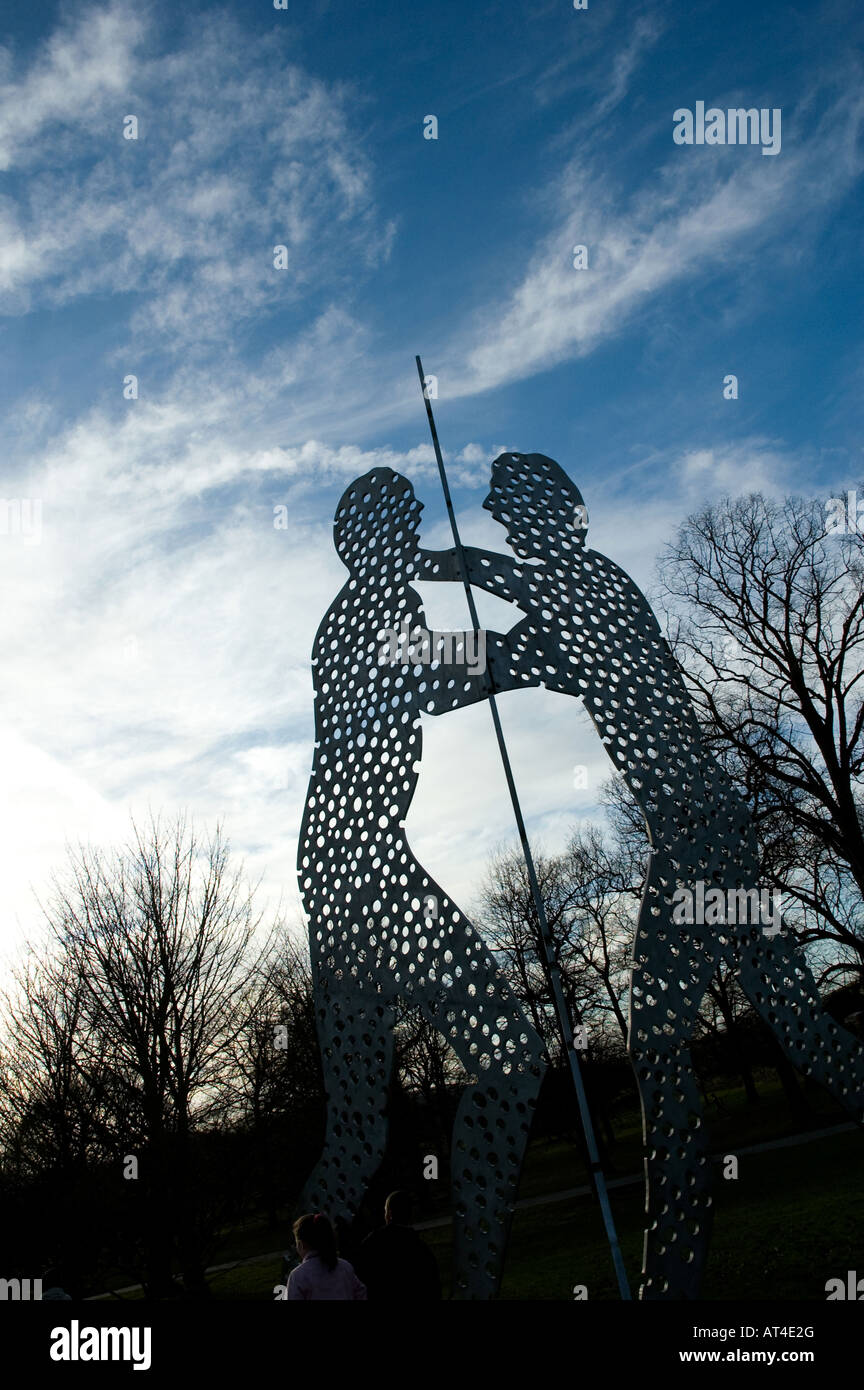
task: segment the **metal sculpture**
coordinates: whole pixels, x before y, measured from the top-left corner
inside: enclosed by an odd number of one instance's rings
[[[810,970],[788,933],[765,935],[764,924],[682,922],[675,891],[701,883],[725,890],[756,890],[759,865],[757,845],[748,810],[725,773],[707,751],[677,663],[647,600],[629,576],[607,557],[586,548],[587,514],[582,495],[556,461],[539,454],[504,454],[493,463],[491,491],[483,505],[507,529],[509,546],[524,564],[496,553],[464,548],[469,582],[519,607],[528,615],[508,636],[512,659],[510,678],[580,698],[615,764],[644,812],[651,852],[633,951],[628,1045],[642,1101],[647,1185],[642,1299],[696,1298],[707,1251],[711,1220],[710,1176],[699,1093],[688,1050],[693,1027],[710,978],[722,961],[735,969],[743,989],[799,1070],[822,1083],[857,1120],[864,1106],[864,1047],[823,1012]],[[460,578],[454,551],[448,564],[437,562],[435,578]]]
[[[395,1001],[417,1007],[448,1040],[475,1083],[464,1090],[454,1124],[451,1165],[455,1220],[455,1291],[458,1298],[490,1298],[497,1289],[528,1131],[545,1064],[541,1041],[471,923],[413,856],[403,828],[418,778],[421,750],[421,712],[440,714],[488,696],[491,671],[467,671],[466,633],[434,634],[436,652],[453,656],[429,667],[409,651],[393,664],[391,641],[396,632],[426,633],[422,603],[410,581],[436,569],[436,555],[418,548],[420,505],[407,478],[381,467],[352,482],[337,507],[333,540],[350,576],[322,621],[313,648],[316,745],[298,852],[298,878],[309,924],[317,1022],[328,1102],[325,1148],[304,1192],[304,1205],[350,1222],[385,1151]],[[488,632],[485,657],[499,689],[514,685],[507,639]]]
[[[403,829],[419,773],[422,713],[441,714],[515,687],[540,685],[579,698],[644,813],[651,853],[633,951],[628,1044],[642,1103],[646,1156],[647,1208],[641,1299],[696,1298],[708,1247],[712,1207],[701,1103],[688,1049],[710,976],[725,961],[796,1066],[825,1085],[857,1119],[864,1104],[864,1047],[823,1012],[809,968],[789,936],[750,922],[683,920],[675,905],[681,889],[700,884],[746,895],[758,888],[758,850],[748,811],[728,777],[706,750],[680,669],[644,595],[614,561],[585,547],[587,514],[581,494],[557,463],[542,455],[505,454],[496,460],[485,506],[505,528],[516,558],[460,546],[440,554],[419,549],[420,505],[408,480],[388,469],[376,469],[349,486],[337,509],[333,538],[350,576],[319,627],[314,652],[316,746],[298,856],[300,887],[309,918],[318,1028],[328,1095],[325,1150],[306,1188],[304,1203],[350,1221],[384,1153],[395,1001],[415,1006],[446,1036],[476,1083],[463,1093],[453,1131],[456,1297],[489,1298],[496,1292],[531,1114],[546,1062],[542,1044],[472,925],[414,858]],[[469,582],[517,606],[527,615],[507,636],[486,633],[487,670],[467,664],[471,633],[428,634],[414,580]],[[394,656],[395,633],[420,634],[422,645]]]
[[[542,959],[556,1017],[560,1040],[573,1083],[585,1141],[585,1151],[594,1188],[599,1204],[621,1298],[629,1302],[631,1294],[606,1186],[577,1051],[574,1045],[573,1024],[564,994],[558,957],[549,927],[499,714],[493,680],[488,703],[526,869],[530,894],[537,920],[539,953]],[[443,493],[454,542],[453,557],[458,576],[464,587],[470,618],[475,629],[479,627],[479,621],[451,496],[430,398],[420,355],[415,359]],[[437,562],[432,568],[432,578],[444,578],[444,569]]]

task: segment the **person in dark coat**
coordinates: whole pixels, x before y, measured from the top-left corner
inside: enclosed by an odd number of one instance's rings
[[[386,1198],[384,1213],[386,1223],[367,1237],[360,1246],[356,1263],[359,1276],[367,1287],[369,1301],[390,1302],[423,1302],[441,1299],[440,1279],[434,1255],[411,1226],[412,1204],[410,1193],[396,1190]]]

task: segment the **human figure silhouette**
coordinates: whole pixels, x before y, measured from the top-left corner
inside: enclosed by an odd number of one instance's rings
[[[701,881],[725,889],[755,889],[759,873],[758,845],[747,808],[722,768],[708,753],[679,667],[648,602],[632,579],[608,557],[586,548],[587,512],[580,492],[555,461],[540,454],[504,454],[493,463],[491,490],[483,505],[507,529],[509,544],[519,559],[466,547],[465,558],[471,583],[519,606],[528,616],[508,636],[514,659],[510,676],[579,698],[644,814],[651,852],[633,950],[628,1047],[641,1095],[646,1152],[647,1214],[641,1298],[696,1298],[707,1249],[711,1220],[710,1176],[700,1097],[689,1049],[694,1024],[710,978],[724,960],[737,972],[742,987],[798,1069],[822,1083],[857,1120],[864,1105],[864,1047],[823,1011],[810,970],[788,933],[766,937],[761,925],[681,923],[673,918],[675,888]],[[421,578],[458,578],[454,551],[430,564]]]
[[[317,1022],[328,1101],[325,1149],[303,1193],[302,1206],[350,1221],[384,1154],[396,1000],[418,1007],[450,1043],[476,1084],[465,1089],[455,1117],[451,1162],[454,1209],[455,1297],[490,1298],[496,1290],[532,1111],[545,1067],[542,1045],[493,959],[465,915],[415,859],[403,829],[418,778],[421,752],[421,712],[442,713],[487,697],[490,686],[487,671],[470,673],[458,658],[466,649],[465,634],[457,635],[454,661],[436,666],[381,664],[382,637],[403,627],[425,630],[422,601],[410,582],[423,571],[435,572],[435,556],[418,548],[421,507],[407,478],[381,467],[357,479],[345,492],[336,510],[333,541],[350,574],[317,630],[313,654],[316,745],[298,851],[298,879],[308,919]],[[512,684],[507,639],[490,632],[486,637],[487,662],[503,687]]]
[[[441,1299],[440,1279],[434,1255],[412,1226],[412,1201],[409,1193],[398,1190],[389,1195],[385,1203],[383,1225],[368,1235],[360,1247],[355,1265],[367,1289],[369,1301],[397,1303],[426,1303]]]
[[[287,1277],[284,1301],[367,1301],[367,1289],[357,1275],[352,1263],[339,1256],[335,1231],[327,1216],[322,1213],[307,1213],[294,1222],[293,1231],[299,1263]]]

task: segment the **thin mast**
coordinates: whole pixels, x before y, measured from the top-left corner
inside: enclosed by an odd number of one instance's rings
[[[490,669],[488,673],[492,691],[488,698],[497,741],[513,809],[529,880],[531,894],[539,924],[544,955],[560,1029],[574,1084],[588,1153],[591,1175],[599,1201],[622,1301],[631,1300],[631,1295],[607,1191],[579,1062],[573,1043],[572,1028],[540,890],[494,693],[494,680]],[[458,567],[466,596],[473,629],[479,631],[479,622],[439,442],[430,400],[425,390],[425,379],[420,356],[416,355],[416,363],[445,501],[454,541]]]

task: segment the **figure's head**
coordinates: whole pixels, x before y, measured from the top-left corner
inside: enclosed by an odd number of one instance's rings
[[[412,1214],[412,1200],[409,1193],[398,1189],[386,1198],[384,1211],[386,1224],[410,1225]]]
[[[580,491],[555,461],[541,454],[522,454],[508,453],[497,457],[492,466],[490,492],[482,505],[507,529],[509,543],[513,551],[523,559],[546,558],[584,545],[588,521],[586,508]]]
[[[408,479],[388,468],[376,468],[354,480],[340,499],[334,518],[334,544],[339,555],[352,574],[367,568],[370,573],[397,572],[404,569],[417,558],[419,528],[423,505],[418,500]]]
[[[335,1232],[329,1218],[324,1213],[310,1214],[299,1217],[292,1227],[298,1253],[302,1258],[311,1253],[319,1256],[327,1267],[332,1269],[336,1267],[338,1256]]]

